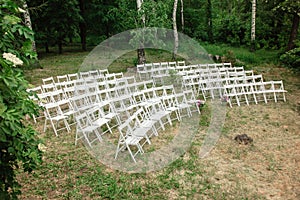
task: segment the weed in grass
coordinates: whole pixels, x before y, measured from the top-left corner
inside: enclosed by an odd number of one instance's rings
[[[263,118],[265,120],[269,120],[270,118],[269,114],[268,113],[264,115]]]

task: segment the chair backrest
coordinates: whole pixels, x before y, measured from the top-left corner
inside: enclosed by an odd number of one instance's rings
[[[90,72],[89,70],[89,75],[93,77],[95,77],[99,76],[99,71],[97,70],[91,70]]]
[[[174,61],[175,62],[168,62],[168,67],[174,67],[174,69],[177,65],[178,64]]]
[[[81,78],[86,78],[90,76],[90,75],[89,71],[85,72],[79,72],[80,79]]]
[[[50,92],[51,97],[51,101],[54,102],[56,102],[67,98],[65,95],[64,91],[62,89],[58,89],[60,90],[57,90]]]
[[[43,91],[41,87],[42,86],[37,86],[37,87],[26,89],[26,90],[29,94],[29,98],[33,100],[38,100],[37,97],[37,95],[43,93]]]
[[[177,66],[185,66],[185,61],[177,61]]]
[[[79,79],[79,77],[77,73],[72,73],[74,74],[67,74],[69,81],[74,81],[78,79]]]
[[[82,130],[87,127],[91,124],[89,121],[88,116],[87,118],[87,113],[84,112],[84,113],[79,114],[75,115],[75,119],[77,123],[77,129],[81,129]]]
[[[44,106],[46,114],[46,117],[51,118],[55,117],[59,115],[62,115],[63,113],[61,109],[57,103],[50,102],[50,103],[45,104]]]
[[[109,69],[99,69],[98,72],[99,75],[104,75],[109,73],[108,70]]]
[[[160,63],[161,67],[162,68],[168,68],[168,62],[162,62]]]
[[[57,81],[58,83],[65,82],[69,81],[69,79],[67,75],[58,75],[57,77]]]
[[[47,78],[43,78],[42,81],[44,85],[49,84],[55,84],[55,82],[53,78],[54,77],[49,77]]]

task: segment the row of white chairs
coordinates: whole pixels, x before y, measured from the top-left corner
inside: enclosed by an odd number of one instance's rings
[[[176,70],[172,71],[168,71],[164,69],[161,69],[154,72],[152,77],[156,85],[157,84],[164,84],[168,81],[168,77],[173,76],[175,76],[176,80],[181,79],[183,75],[184,76],[195,76],[199,75],[204,76],[208,76],[206,77],[212,79],[216,78],[216,75],[222,77],[235,77],[239,75],[240,74],[250,74],[254,75],[252,70],[245,71],[243,67],[225,67],[220,64],[225,64],[223,63],[212,65],[214,64],[207,64],[206,66],[210,65],[209,66],[211,67],[203,68],[189,68],[191,67],[189,66],[182,66],[184,67],[190,67],[185,70],[183,71]]]
[[[44,85],[51,84],[60,83],[77,80],[83,78],[98,76],[106,76],[104,75],[108,74],[108,70],[106,69],[99,70],[101,69],[97,70],[93,70],[84,72],[80,72],[71,74],[60,75],[56,76],[56,81],[53,77],[43,78],[42,81]]]
[[[257,82],[232,84],[228,84],[224,85],[223,99],[224,99],[227,103],[228,101],[231,108],[233,104],[237,104],[239,107],[244,101],[248,106],[250,102],[255,102],[253,103],[258,104],[258,102],[262,101],[266,103],[270,100],[272,100],[276,102],[279,100],[287,101],[285,96],[286,90],[284,89],[283,82],[281,81],[269,81],[265,82]]]
[[[153,63],[149,63],[137,65],[137,72],[140,79],[146,79],[153,78],[160,79],[163,77],[168,76],[169,73],[173,73],[173,71],[180,74],[180,73],[184,73],[186,71],[202,69],[219,68],[226,68],[231,67],[231,63],[223,63],[203,64],[187,65],[186,66],[185,61],[179,61],[175,62],[169,62]]]

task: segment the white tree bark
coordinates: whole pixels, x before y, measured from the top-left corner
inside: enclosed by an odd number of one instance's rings
[[[32,29],[32,25],[30,15],[28,8],[28,6],[26,2],[26,0],[22,0],[24,12],[23,14],[24,14],[25,24],[31,31]],[[32,49],[35,53],[36,51],[36,44],[34,39],[32,42]]]
[[[184,9],[183,4],[183,0],[181,0],[181,19],[182,33],[184,29],[184,14],[183,13]]]
[[[173,56],[173,60],[177,59],[176,58],[176,56],[178,49],[178,33],[177,29],[176,16],[177,10],[178,0],[174,0],[173,15],[173,22],[174,38],[174,45]]]
[[[255,26],[256,22],[255,24],[256,16],[256,0],[252,0],[252,13],[251,28],[251,42],[254,43],[255,39]]]
[[[139,13],[141,10],[142,5],[143,1],[144,0],[137,0],[137,8]],[[145,16],[143,13],[142,18],[143,27],[145,27]]]

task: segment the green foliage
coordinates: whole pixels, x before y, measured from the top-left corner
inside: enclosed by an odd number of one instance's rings
[[[36,131],[30,126],[25,124],[25,115],[31,116],[38,113],[39,108],[29,99],[29,95],[26,91],[28,84],[24,78],[22,71],[15,65],[19,65],[27,61],[27,57],[32,58],[36,56],[28,46],[33,39],[33,33],[26,27],[21,24],[20,12],[17,5],[11,0],[1,1],[0,20],[1,31],[3,36],[0,40],[0,101],[0,189],[0,199],[16,199],[20,191],[20,186],[15,178],[15,170],[21,168],[26,172],[32,172],[41,161],[41,151],[37,148],[40,142],[36,136]]]
[[[233,51],[232,50],[228,50],[224,56],[222,60],[222,62],[226,63],[230,62],[234,67],[236,62],[236,57]]]
[[[280,56],[280,61],[286,65],[288,67],[290,67],[300,71],[300,47],[293,49],[287,52]]]
[[[264,63],[271,63],[275,64],[278,63],[278,59],[279,59],[278,55],[279,51],[277,50],[271,50],[261,49],[254,52],[249,51],[249,49],[238,47],[233,47],[226,45],[222,45],[202,44],[203,48],[209,53],[214,55],[225,56],[228,51],[233,51],[235,57],[237,62],[236,65],[239,66],[242,64],[243,66],[248,65],[246,66],[260,65]]]
[[[31,13],[32,18],[33,30],[35,30],[37,34],[37,43],[41,43],[49,45],[58,45],[60,49],[67,38],[71,38],[78,35],[79,23],[82,19],[82,17],[79,10],[78,1],[74,0],[65,1],[57,0],[49,0],[45,4],[43,0],[30,0],[28,3],[30,7],[39,7]],[[58,50],[61,51],[61,49]]]
[[[32,58],[36,58],[37,55],[32,50],[31,42],[34,38],[34,34],[28,27],[21,25],[22,19],[20,18],[24,15],[18,10],[18,6],[12,1],[4,0],[0,0],[0,28],[1,26],[0,33],[1,37],[0,48],[1,53],[8,52],[13,54],[20,58],[23,62],[27,63],[27,57]],[[14,13],[18,13],[17,15]]]

